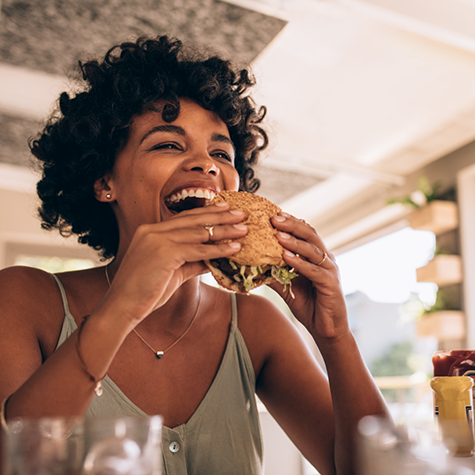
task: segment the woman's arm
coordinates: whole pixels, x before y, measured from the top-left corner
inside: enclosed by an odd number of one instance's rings
[[[129,330],[129,326],[125,320],[121,322],[120,317],[111,319],[112,313],[106,309],[98,309],[82,329],[80,350],[87,372],[82,366],[76,349],[77,331],[59,348],[50,355],[45,354],[47,346],[56,341],[60,331],[64,313],[58,288],[51,275],[36,269],[17,267],[13,267],[0,271],[0,321],[3,330],[0,334],[0,397],[1,401],[10,396],[6,409],[7,418],[21,415],[27,417],[54,416],[72,416],[84,414],[93,396],[95,385],[91,380],[88,373],[98,380],[104,375],[113,357]],[[54,351],[54,346],[47,351]]]
[[[349,327],[346,306],[340,283],[339,273],[334,258],[328,251],[314,229],[305,223],[285,214],[273,223],[281,231],[278,235],[279,241],[289,252],[284,253],[285,261],[295,269],[300,276],[293,280],[294,300],[287,289],[284,295],[281,284],[272,284],[273,288],[283,296],[295,316],[303,323],[314,339],[324,359],[328,381],[318,369],[312,356],[302,348],[302,341],[291,331],[285,329],[285,324],[274,323],[274,344],[260,376],[259,394],[271,412],[308,459],[324,474],[355,474],[355,440],[357,425],[362,417],[375,414],[389,416],[385,402],[365,365]],[[323,263],[324,251],[327,256]]]
[[[80,359],[78,355],[77,330],[44,361],[40,346],[41,335],[45,325],[52,325],[51,311],[56,314],[56,321],[64,315],[62,308],[52,307],[52,302],[61,302],[56,285],[51,276],[33,269],[10,268],[0,272],[0,361],[0,400],[10,397],[6,409],[6,417],[72,416],[84,414],[94,394],[95,383],[90,379],[91,374],[96,381],[104,376],[122,343],[133,328],[151,313],[164,305],[183,283],[208,270],[201,260],[228,256],[239,250],[232,244],[205,245],[210,235],[203,225],[210,223],[215,226],[214,239],[233,239],[247,233],[246,229],[234,227],[244,216],[227,212],[228,207],[210,207],[181,213],[179,217],[156,224],[141,226],[135,235],[109,289],[80,330]],[[60,323],[55,330],[59,337]]]
[[[271,301],[258,296],[254,296],[238,299],[239,327],[248,347],[253,363],[256,375],[256,393],[272,415],[305,457],[323,474],[333,473],[334,431],[333,409],[328,379],[307,347],[293,322],[281,313]]]

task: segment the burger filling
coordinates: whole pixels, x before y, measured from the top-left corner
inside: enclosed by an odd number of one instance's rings
[[[282,267],[269,265],[259,266],[255,266],[237,265],[234,261],[224,258],[216,259],[210,261],[213,266],[235,281],[242,284],[246,292],[248,292],[253,289],[263,280],[272,276],[279,282],[284,285],[284,292],[286,289],[287,285],[291,286],[291,279],[297,276],[288,265]]]

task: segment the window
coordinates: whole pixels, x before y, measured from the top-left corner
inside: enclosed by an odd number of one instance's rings
[[[432,402],[427,380],[432,374],[431,356],[437,349],[437,341],[433,338],[418,338],[416,332],[416,321],[425,308],[434,304],[438,286],[430,283],[417,283],[416,269],[425,265],[432,258],[435,248],[435,237],[433,233],[405,228],[341,255],[337,257],[348,307],[350,324],[366,363],[384,394],[396,421],[404,419],[410,411],[412,417],[432,420]]]

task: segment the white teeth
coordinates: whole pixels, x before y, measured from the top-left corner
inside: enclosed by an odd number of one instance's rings
[[[215,192],[211,190],[205,189],[192,189],[188,190],[184,189],[182,191],[172,195],[166,200],[170,202],[175,203],[181,201],[188,197],[204,198],[208,200],[212,200],[215,196]]]

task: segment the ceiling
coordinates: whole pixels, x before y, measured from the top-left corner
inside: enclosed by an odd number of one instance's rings
[[[314,224],[334,250],[404,215],[400,207],[384,207],[384,198],[404,186],[410,176],[449,153],[475,140],[475,0],[211,0],[137,1],[113,0],[98,2],[3,0],[0,22],[0,147],[0,186],[31,188],[34,180],[26,169],[28,154],[25,137],[32,135],[59,92],[65,87],[71,64],[79,57],[129,36],[145,33],[168,33],[213,47],[241,62],[251,62],[259,84],[254,95],[258,102],[267,105],[271,145],[258,171],[263,183],[260,193],[272,199],[288,211]]]
[[[429,164],[475,140],[475,0],[351,0],[329,1],[303,0],[280,0],[280,14],[289,23],[252,64],[261,82],[258,98],[269,107],[277,141],[264,165],[320,177],[324,180],[281,204],[284,208],[314,224],[332,248],[336,249],[361,236],[396,221],[408,212],[403,207],[385,207],[386,198],[406,184],[408,178]]]

